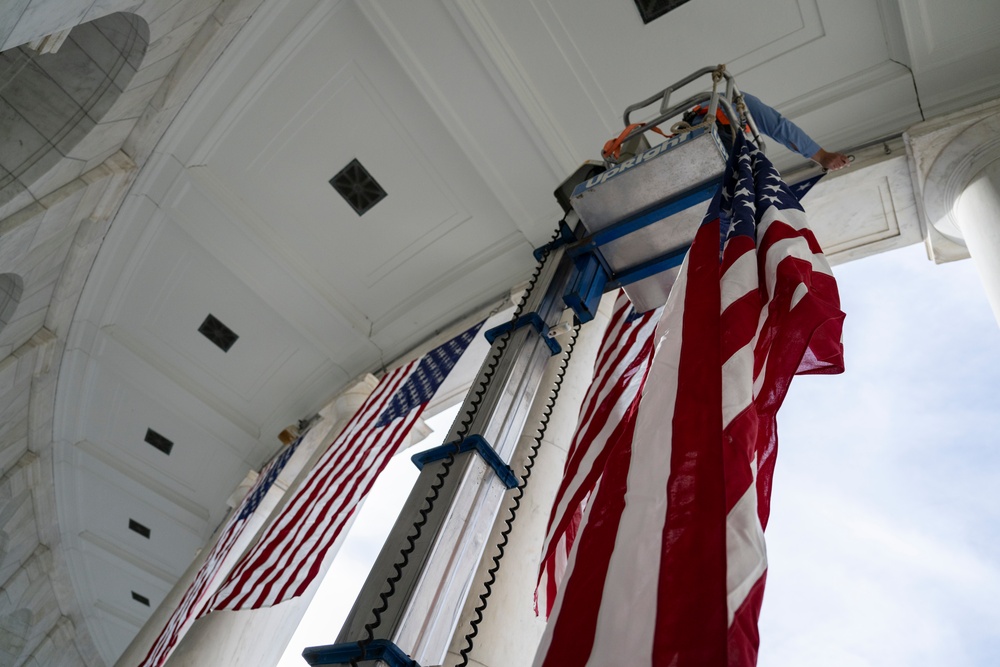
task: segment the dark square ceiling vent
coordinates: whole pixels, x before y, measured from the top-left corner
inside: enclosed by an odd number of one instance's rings
[[[198,329],[199,332],[207,338],[224,352],[228,352],[239,336],[219,320],[211,314],[208,314],[204,321]]]
[[[645,25],[669,12],[685,3],[689,0],[634,0]]]
[[[151,535],[150,529],[146,526],[138,522],[133,519],[129,518],[128,524],[128,528],[133,531],[145,538],[149,539]]]
[[[361,164],[357,159],[353,159],[350,163],[339,172],[329,181],[332,186],[345,200],[360,217],[385,197],[387,193]]]
[[[148,428],[144,439],[146,443],[151,445],[166,455],[170,455],[174,445],[173,441],[170,440],[152,429]]]

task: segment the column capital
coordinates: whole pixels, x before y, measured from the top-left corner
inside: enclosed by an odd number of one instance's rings
[[[1000,159],[1000,99],[913,126],[903,134],[911,160],[911,173],[929,252],[935,261],[941,262],[969,258],[963,232],[954,212],[954,206],[972,179],[988,165]]]

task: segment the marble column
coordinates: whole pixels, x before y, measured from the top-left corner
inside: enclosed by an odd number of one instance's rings
[[[530,665],[545,627],[545,621],[534,614],[533,607],[534,586],[548,515],[558,487],[580,407],[590,382],[597,353],[610,316],[616,293],[605,295],[596,318],[582,327],[555,406],[550,418],[521,506],[518,511],[492,592],[469,657],[469,664],[481,667],[507,667],[515,665]],[[507,517],[510,496],[499,513],[472,585],[445,664],[457,664],[482,591]],[[531,409],[526,432],[522,435],[512,461],[525,462],[536,433],[535,427],[543,413],[560,364],[552,363],[548,368]],[[521,469],[515,465],[515,470],[521,475]]]
[[[926,241],[932,258],[940,262],[972,256],[995,316],[1000,324],[1000,100],[917,125],[908,131],[906,137],[912,161],[913,176],[926,226]]]
[[[963,237],[982,280],[987,296],[999,324],[1000,322],[1000,155],[997,160],[991,163],[975,175],[963,191],[955,207],[956,217],[963,233]]]
[[[168,661],[169,665],[275,664],[289,641],[312,597],[311,592],[307,597],[271,609],[249,612],[217,612],[198,620],[189,630]],[[339,433],[377,384],[377,380],[369,375],[340,394],[320,412],[322,419],[309,431],[248,523],[220,570],[225,573],[234,565],[275,511],[282,506],[281,500],[290,486],[294,486],[313,465],[331,439]],[[142,661],[189,587],[220,535],[216,534],[203,548],[200,553],[116,663],[116,667],[134,667]],[[239,503],[255,476],[248,474],[249,483],[241,484],[242,493],[234,493],[234,505]],[[259,662],[260,653],[274,654],[270,662]],[[227,662],[237,656],[243,656],[242,662]],[[261,633],[258,627],[263,622],[267,632]],[[248,659],[244,649],[255,651]],[[258,635],[247,635],[248,628]],[[227,652],[216,655],[216,650]]]

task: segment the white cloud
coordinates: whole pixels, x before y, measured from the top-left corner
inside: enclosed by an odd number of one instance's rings
[[[996,556],[1000,549],[998,489],[1000,485],[1000,454],[995,445],[1000,416],[994,392],[1000,385],[1000,334],[971,262],[935,267],[917,246],[836,268],[847,319],[845,338],[848,368],[844,376],[796,378],[779,419],[780,445],[768,538],[771,563],[761,625],[761,666],[946,664],[952,667],[1000,664],[1000,570]]]

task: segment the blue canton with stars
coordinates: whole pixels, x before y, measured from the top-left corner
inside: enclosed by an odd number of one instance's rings
[[[415,370],[395,394],[375,425],[376,428],[384,426],[430,400],[478,332],[483,323],[480,323],[426,354],[421,360]]]
[[[732,237],[742,235],[753,238],[761,215],[773,204],[780,209],[794,209],[803,210],[798,199],[784,182],[768,158],[741,134],[737,135],[722,186],[716,194],[703,223],[708,224],[718,218],[720,222],[720,260],[726,242]]]
[[[301,435],[296,441],[286,447],[267,469],[264,479],[258,481],[243,506],[237,519],[244,520],[252,515],[287,463],[296,450],[301,439]]]
[[[804,179],[793,184],[789,184],[789,187],[793,194],[795,194],[800,201],[804,198],[817,182],[827,174],[826,170],[817,175]]]

